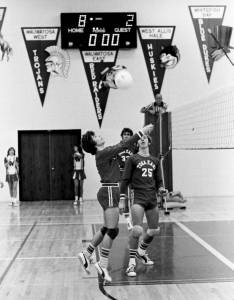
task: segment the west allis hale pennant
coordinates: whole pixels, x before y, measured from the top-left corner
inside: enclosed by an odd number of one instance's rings
[[[110,88],[113,88],[109,84],[105,86],[106,81],[106,74],[110,74],[109,70],[112,70],[115,65],[116,60],[118,52],[117,50],[89,51],[82,50],[81,53],[82,58],[87,77],[91,94],[92,96],[94,106],[98,122],[100,127],[101,127],[104,115],[108,97]]]
[[[153,93],[155,95],[160,92],[162,85],[166,69],[171,69],[176,66],[180,59],[180,54],[177,46],[171,44],[174,36],[175,26],[139,26],[138,29],[140,39],[144,56],[147,67]]]
[[[51,72],[49,71],[48,66],[48,57],[50,56],[51,48],[57,45],[58,38],[60,29],[59,27],[22,27],[22,32],[27,50],[33,73],[35,79],[36,85],[41,102],[42,106],[44,105],[45,97],[46,93]]]
[[[217,55],[219,53],[213,51],[217,50],[217,44],[213,36],[212,36],[222,24],[224,16],[226,10],[226,6],[221,6],[215,5],[217,6],[189,6],[189,8],[194,27],[201,55],[204,68],[207,78],[208,82],[210,81],[211,75],[213,69],[214,61],[219,59]]]

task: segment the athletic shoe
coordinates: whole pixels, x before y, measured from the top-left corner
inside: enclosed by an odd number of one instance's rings
[[[90,274],[89,268],[90,262],[89,258],[87,257],[86,256],[83,252],[82,252],[78,254],[78,258],[81,264],[81,265],[87,274]]]
[[[136,272],[135,268],[136,270],[136,265],[132,264],[130,265],[129,265],[126,271],[126,275],[129,277],[135,277],[136,276]]]
[[[152,265],[155,263],[149,258],[148,254],[140,255],[137,251],[137,253],[136,257],[145,265]]]
[[[98,263],[95,263],[95,267],[103,279],[104,280],[110,282],[112,281],[112,279],[109,274],[107,269],[101,266],[100,267],[100,262],[96,262]]]
[[[78,200],[75,200],[73,203],[73,205],[78,205]]]

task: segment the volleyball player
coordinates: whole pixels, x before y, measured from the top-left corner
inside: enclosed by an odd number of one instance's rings
[[[159,161],[158,159],[150,155],[149,148],[150,138],[144,134],[138,142],[139,149],[138,153],[128,158],[125,168],[120,188],[120,207],[123,208],[127,197],[127,188],[131,183],[131,188],[133,191],[133,203],[131,207],[131,212],[133,228],[130,233],[129,242],[129,252],[130,256],[129,263],[126,274],[131,277],[136,276],[136,258],[137,258],[146,265],[152,265],[155,263],[146,255],[146,250],[152,241],[154,237],[159,231],[159,215],[157,205],[156,192],[163,193],[167,193],[163,186]],[[145,234],[143,235],[143,220],[144,215],[146,216],[148,229]],[[143,237],[139,244],[139,240],[142,235]]]
[[[117,156],[119,163],[120,171],[121,179],[122,177],[125,165],[126,162],[128,158],[134,154],[136,150],[136,145],[134,145],[132,146],[127,148],[120,151]],[[131,190],[129,186],[128,191],[128,201],[127,201],[124,213],[124,216],[127,222],[128,230],[130,230],[132,229],[132,225],[130,216],[129,209],[131,201]],[[122,140],[126,141],[127,140],[132,136],[133,136],[133,131],[129,128],[123,128],[121,132],[121,136]]]
[[[95,264],[97,270],[104,280],[108,281],[112,281],[107,269],[108,265],[109,255],[113,241],[117,237],[119,230],[118,226],[119,216],[119,199],[120,195],[119,191],[120,171],[116,157],[119,152],[125,148],[135,143],[145,134],[149,134],[153,129],[153,125],[149,124],[126,141],[122,141],[114,146],[105,147],[105,141],[101,136],[97,136],[93,131],[87,131],[82,137],[82,144],[84,151],[96,156],[96,166],[101,179],[101,186],[97,194],[97,198],[103,210],[104,218],[104,223],[100,230],[95,234],[91,242],[83,252],[79,253],[78,257],[84,270],[89,274],[90,259],[95,248],[103,241],[100,256],[100,261]]]

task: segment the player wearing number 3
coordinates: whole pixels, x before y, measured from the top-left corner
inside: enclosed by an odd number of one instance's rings
[[[129,252],[130,256],[129,265],[126,272],[129,277],[136,276],[136,258],[137,258],[146,265],[151,265],[155,262],[151,261],[146,253],[147,246],[148,247],[159,230],[159,224],[158,226],[159,217],[157,205],[156,192],[163,193],[167,191],[163,187],[163,183],[161,175],[159,160],[149,154],[149,148],[150,138],[144,134],[138,142],[138,146],[139,148],[138,153],[128,158],[125,168],[120,188],[120,208],[124,209],[127,196],[126,193],[128,185],[131,184],[131,189],[133,189],[133,204],[131,208],[131,212],[133,228],[130,234],[129,241]],[[139,246],[138,244],[140,236],[143,234],[143,219],[145,213],[148,227]]]

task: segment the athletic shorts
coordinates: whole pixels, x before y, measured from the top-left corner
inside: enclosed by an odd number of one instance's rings
[[[114,207],[118,207],[119,205],[120,194],[118,185],[114,187],[112,186],[107,186],[103,187],[103,185],[99,190],[97,194],[97,198],[104,211],[105,210],[108,208]]]
[[[140,205],[146,210],[144,211],[154,209],[157,205],[157,201],[156,194],[155,190],[150,191],[134,189],[133,191],[132,189],[133,199],[133,205],[136,204]]]
[[[16,174],[7,174],[6,177],[6,182],[11,183],[12,183],[16,181],[18,181],[18,175]]]
[[[84,170],[75,170],[73,174],[73,179],[83,180],[87,178],[86,177]]]

